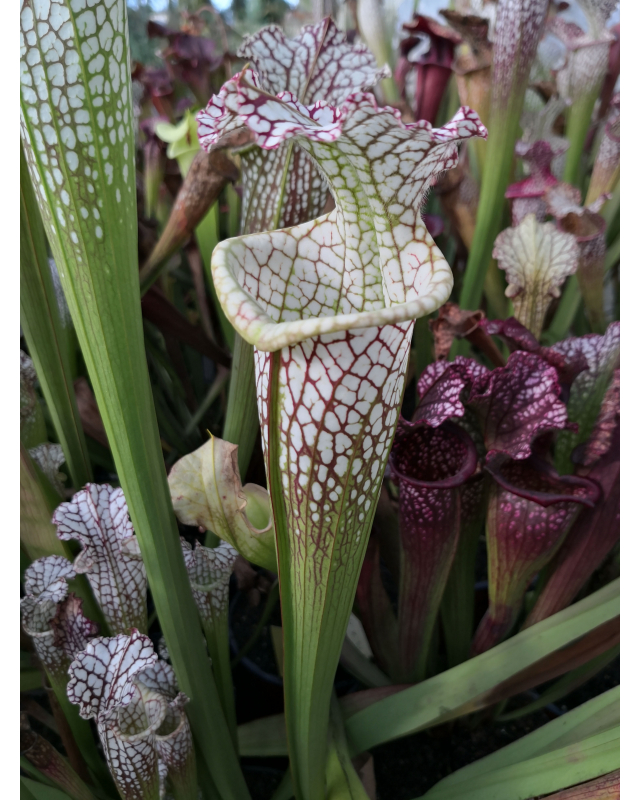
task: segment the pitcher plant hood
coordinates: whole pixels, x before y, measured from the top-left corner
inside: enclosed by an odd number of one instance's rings
[[[52,680],[66,681],[66,672],[70,663],[97,631],[97,626],[82,614],[82,600],[69,592],[68,582],[77,577],[74,567],[65,557],[52,555],[35,560],[24,573],[24,585],[25,595],[20,602],[23,628],[31,637],[37,654]]]
[[[486,136],[486,130],[473,110],[463,107],[445,127],[435,129],[425,121],[404,125],[397,110],[378,107],[372,94],[352,93],[338,108],[321,101],[306,107],[290,91],[274,96],[263,89],[256,73],[246,69],[224,85],[218,97],[222,105],[231,107],[252,131],[259,146],[270,151],[291,138],[312,155],[328,180],[337,208],[325,216],[290,229],[227,240],[217,246],[212,258],[212,274],[223,310],[240,335],[260,350],[273,351],[320,334],[404,322],[430,313],[446,301],[452,287],[452,273],[418,215],[419,197],[439,173],[457,164],[457,143],[472,136]],[[218,119],[212,118],[212,139],[225,133],[226,115],[221,109]]]
[[[391,72],[385,67],[379,69],[374,56],[364,44],[350,44],[341,30],[328,18],[316,24],[305,26],[295,38],[289,40],[278,26],[270,25],[245,38],[238,50],[238,56],[247,59],[254,67],[263,88],[274,94],[289,91],[302,102],[312,103],[321,100],[338,106],[350,93],[373,87]],[[228,140],[239,139],[250,145],[237,150],[241,156],[243,189],[242,232],[249,233],[294,225],[316,217],[323,212],[329,190],[317,166],[304,150],[295,143],[277,150],[265,150],[251,145],[253,135],[236,112],[232,98],[225,99],[224,88],[197,116],[202,147],[207,150],[220,146],[218,135],[223,125]]]
[[[75,494],[70,502],[63,503],[56,509],[52,521],[56,525],[58,538],[64,541],[74,539],[80,542],[82,549],[76,558],[74,564],[75,571],[80,574],[85,573],[95,596],[112,631],[126,633],[133,627],[145,630],[147,625],[147,610],[146,606],[147,578],[139,547],[129,515],[126,501],[122,489],[115,489],[109,485],[87,484],[83,489]]]

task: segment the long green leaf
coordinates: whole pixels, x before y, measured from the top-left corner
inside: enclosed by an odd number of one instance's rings
[[[351,760],[339,703],[334,693],[331,700],[330,721],[330,740],[328,749],[326,771],[327,787],[326,800],[368,800],[369,797],[355,769]]]
[[[489,651],[434,677],[409,688],[386,694],[383,699],[369,704],[346,719],[345,728],[354,753],[361,752],[381,743],[413,733],[483,708],[492,702],[492,690],[550,654],[561,650],[619,614],[619,579],[581,601],[518,634]],[[283,715],[276,715],[239,726],[238,733],[240,753],[246,756],[279,756],[287,754],[287,743]],[[357,693],[342,699],[342,705],[358,697]]]
[[[29,762],[27,758],[22,755],[20,757],[20,769],[30,776],[35,779],[36,782],[53,788],[56,788],[54,783]]]
[[[74,800],[96,800],[96,796],[70,765],[68,761],[43,737],[35,736],[28,743],[27,747],[20,759],[22,769],[42,783],[53,786],[67,793]]]
[[[225,341],[229,349],[233,349],[235,334],[233,327],[222,310],[213,282],[210,267],[211,255],[220,238],[219,202],[215,202],[209,210],[195,231],[196,239],[203,262],[205,279],[209,292],[214,304],[217,317],[222,330]]]
[[[459,770],[443,779],[427,795],[437,795],[441,788],[449,791],[452,787],[470,783],[480,777],[517,764],[578,743],[582,740],[610,730],[620,723],[620,690],[618,686],[610,690],[592,699],[541,727],[513,743]]]
[[[223,436],[224,440],[238,445],[238,467],[241,479],[244,478],[250,462],[259,427],[258,411],[255,384],[254,348],[236,333],[235,338],[228,399]]]
[[[529,628],[483,654],[419,684],[384,699],[353,715],[346,722],[347,734],[355,752],[361,752],[383,742],[392,740],[474,711],[484,707],[491,697],[491,690],[503,681],[618,615],[619,611],[619,579],[583,600]]]
[[[595,88],[574,100],[568,112],[567,126],[565,135],[569,142],[569,148],[566,155],[565,165],[563,175],[563,180],[568,183],[579,185],[585,143],[591,122],[594,105],[600,93],[601,83]]]
[[[555,702],[576,689],[598,673],[615,658],[619,655],[620,646],[616,645],[603,653],[577,668],[570,671],[544,691],[537,699],[523,707],[499,715],[495,720],[502,722],[516,719],[534,712],[550,704]]]
[[[423,796],[423,800],[527,800],[581,783],[612,771],[620,766],[620,730],[618,726],[568,746],[473,779],[467,783],[441,789],[435,788]]]
[[[273,757],[284,756],[288,754],[286,730],[283,713],[266,717],[260,718],[248,723],[238,726],[238,739],[239,751],[241,756]]]
[[[365,656],[351,640],[345,637],[341,653],[340,659],[342,666],[361,682],[366,687],[386,686],[391,684],[390,679],[370,660]]]
[[[20,155],[20,245],[21,253],[20,288],[21,325],[52,420],[74,484],[78,488],[92,480],[92,469],[74,393],[72,377],[64,345],[62,325],[47,256],[45,235],[22,149]]]
[[[51,800],[71,800],[68,794],[56,788],[48,786],[25,777],[20,777],[21,800]]]
[[[35,800],[35,796],[33,794],[30,790],[29,786],[25,783],[25,779],[21,777],[20,788],[20,800]]]
[[[563,293],[556,312],[551,324],[544,335],[544,340],[552,344],[563,339],[568,335],[580,307],[582,300],[578,283],[574,274],[566,282]]]
[[[243,800],[249,796],[228,731],[206,653],[182,555],[166,479],[144,350],[137,260],[134,140],[125,0],[100,0],[88,9],[81,0],[35,4],[34,0],[24,0],[21,13],[22,53],[21,130],[27,162],[51,246],[139,542],[159,618],[181,689],[192,699],[187,709],[195,736],[200,743],[212,779],[224,799]]]
[[[289,800],[294,797],[292,779],[291,774],[291,770],[287,769],[283,778],[272,796],[270,800]]]

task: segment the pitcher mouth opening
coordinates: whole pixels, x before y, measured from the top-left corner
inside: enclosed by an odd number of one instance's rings
[[[261,302],[239,283],[235,275],[226,262],[228,253],[244,239],[263,236],[265,234],[252,234],[245,237],[221,242],[214,251],[211,265],[214,283],[219,296],[224,299],[222,305],[227,317],[239,335],[259,350],[271,352],[300,343],[306,339],[342,331],[372,328],[411,322],[436,310],[448,299],[452,288],[453,279],[449,268],[444,260],[435,266],[431,280],[426,284],[426,294],[402,303],[393,303],[385,307],[349,313],[328,314],[278,322],[267,312]]]
[[[398,454],[392,449],[389,460],[390,467],[395,475],[402,480],[418,488],[435,489],[451,489],[462,485],[476,473],[478,461],[476,449],[471,437],[461,428],[448,420],[436,428],[432,427],[421,421],[413,423],[407,423],[404,429],[409,436],[413,433],[423,437],[428,440],[434,437],[453,439],[457,439],[464,449],[457,467],[453,473],[441,479],[434,478],[430,480],[419,477],[415,474],[420,469],[404,471],[398,464]],[[425,446],[429,446],[429,442],[425,441]]]

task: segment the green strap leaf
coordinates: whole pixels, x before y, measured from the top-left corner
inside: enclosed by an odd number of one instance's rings
[[[346,738],[340,706],[334,693],[331,700],[330,723],[329,727],[330,737],[327,758],[326,777],[327,785],[326,800],[369,800],[369,797],[352,763]]]
[[[354,752],[362,752],[380,743],[405,736],[485,707],[490,700],[492,690],[503,681],[586,634],[619,614],[619,579],[583,600],[529,628],[483,654],[434,677],[380,701],[355,714],[346,721],[347,734]]]
[[[468,783],[481,777],[578,743],[583,740],[610,730],[620,723],[620,688],[615,687],[561,716],[513,743],[459,770],[442,780],[432,791],[441,786],[449,791],[452,787]]]
[[[20,279],[21,325],[53,423],[75,486],[79,487],[92,480],[92,469],[74,393],[72,376],[64,343],[64,333],[47,256],[45,235],[23,152],[21,147],[20,158],[21,181],[20,190],[21,209],[20,228],[21,260]]]
[[[202,640],[196,608],[191,594],[170,499],[144,351],[137,258],[134,139],[125,0],[100,0],[89,7],[85,0],[52,0],[49,4],[23,0],[21,14],[21,132],[29,171],[56,263],[141,549],[159,618],[181,689],[192,699],[188,711],[195,737],[199,741],[212,779],[224,799],[248,800],[248,793],[232,744]]]
[[[56,788],[44,785],[28,778],[20,777],[20,786],[21,792],[20,796],[21,800],[71,800],[68,794]]]
[[[570,671],[544,691],[537,699],[523,707],[499,715],[496,719],[500,722],[504,722],[525,716],[559,700],[582,685],[591,678],[598,674],[601,670],[618,656],[620,652],[620,645],[618,644],[584,664]]]
[[[457,785],[449,789],[445,787],[438,791],[437,786],[423,796],[424,800],[526,800],[580,783],[610,772],[619,766],[620,730],[618,726],[612,729],[543,755],[495,771],[464,784]]]
[[[243,756],[273,757],[287,755],[288,753],[284,714],[278,714],[272,716],[260,718],[251,722],[239,726],[238,733],[239,752]]]
[[[341,705],[346,716],[358,699],[358,709],[346,718],[345,725],[353,753],[361,752],[381,743],[404,736],[478,710],[495,701],[490,698],[495,687],[554,652],[559,651],[619,614],[619,579],[599,591],[542,622],[523,631],[491,650],[432,678],[410,687],[387,687],[383,690],[369,690],[342,698]],[[238,733],[241,756],[287,755],[287,744],[283,715],[275,715],[240,726]],[[383,699],[375,700],[383,692]]]

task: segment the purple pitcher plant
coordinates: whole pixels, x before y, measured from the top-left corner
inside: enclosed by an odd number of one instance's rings
[[[550,435],[555,439],[556,463],[563,464],[563,453],[571,453],[576,444],[588,437],[603,403],[604,391],[610,380],[619,352],[619,325],[611,325],[604,337],[594,334],[564,341],[550,348],[535,346],[535,338],[514,322],[500,326],[500,332],[515,350],[504,369],[497,369],[471,392],[469,405],[478,409],[488,394],[493,395],[489,417],[500,419],[510,435],[496,448],[497,437],[488,441],[485,422],[485,443],[489,451],[486,469],[492,478],[486,534],[489,554],[489,584],[490,608],[475,636],[474,651],[480,652],[497,643],[513,625],[528,584],[537,572],[553,558],[568,536],[574,536],[572,526],[581,509],[586,506],[581,518],[598,516],[611,493],[598,479],[596,471],[581,470],[577,476],[559,475],[549,463]],[[514,396],[513,386],[521,383],[521,391]],[[577,570],[577,557],[571,568]]]
[[[572,455],[576,447],[587,441],[598,418],[607,391],[615,370],[619,368],[620,358],[620,322],[614,322],[609,325],[604,335],[594,334],[569,338],[557,343],[545,353],[545,357],[560,356],[569,379],[564,382],[568,384],[567,414],[575,428],[562,431],[557,438],[555,458],[558,470],[563,473],[573,473]]]
[[[476,632],[472,647],[473,654],[481,653],[498,643],[510,632],[522,605],[525,593],[532,579],[551,559],[561,545],[583,506],[592,510],[600,496],[598,485],[588,480],[570,476],[560,477],[545,461],[534,457],[520,461],[503,456],[496,456],[487,462],[486,468],[493,480],[489,496],[486,526],[489,578],[489,607]]]
[[[400,55],[395,72],[395,79],[400,89],[403,99],[407,99],[407,83],[411,72],[415,73],[415,83],[413,95],[413,110],[416,119],[422,119],[434,123],[451,75],[456,47],[462,40],[457,32],[431,18],[416,14],[411,21],[403,25],[403,30],[407,35],[400,43]]]
[[[440,604],[458,547],[463,521],[465,488],[477,468],[477,453],[473,441],[463,429],[448,421],[435,428],[422,421],[408,423],[401,421],[394,442],[390,463],[393,475],[399,484],[400,576],[398,606],[398,642],[399,682],[407,683],[421,681],[427,676],[429,648]]]
[[[576,474],[589,478],[598,483],[602,491],[602,497],[595,510],[584,509],[572,527],[567,537],[549,566],[549,577],[526,620],[525,626],[535,624],[569,605],[618,541],[620,537],[620,388],[619,370],[615,370],[611,383],[604,397],[600,412],[587,442],[575,451],[577,461]]]
[[[545,140],[538,140],[531,143],[520,141],[516,144],[515,152],[529,168],[529,175],[522,180],[508,187],[505,197],[511,201],[511,210],[512,226],[517,227],[529,213],[535,214],[536,220],[541,223],[545,220],[547,213],[547,208],[545,197],[547,190],[556,185],[558,181],[552,169],[552,164],[555,158],[567,149],[566,143],[556,146]]]
[[[481,469],[482,440],[463,403],[474,379],[488,371],[472,359],[457,357],[453,363],[438,361],[428,366],[418,382],[419,402],[411,423],[401,417],[390,459],[390,475],[398,487],[398,506],[400,558],[397,625],[388,621],[392,612],[384,589],[376,584],[380,566],[371,562],[361,577],[358,599],[366,630],[375,643],[383,629],[387,651],[398,654],[397,658],[381,662],[398,682],[413,682],[424,679],[429,671],[429,648],[439,609],[448,585],[450,594],[443,602],[444,615],[450,612],[449,622],[459,631],[455,637],[446,636],[447,651],[452,664],[459,663],[467,658],[472,632],[473,597],[469,596],[468,585],[472,586],[476,547],[483,517],[484,481]]]
[[[204,146],[212,146],[240,121],[252,131],[257,145],[269,151],[294,141],[316,161],[331,189],[337,208],[323,217],[291,229],[228,240],[217,247],[211,260],[214,281],[224,312],[242,337],[255,346],[259,409],[276,531],[285,636],[285,686],[293,773],[303,798],[319,797],[330,691],[397,418],[414,319],[436,309],[449,297],[452,275],[418,215],[419,199],[433,176],[457,163],[457,142],[486,132],[474,111],[464,108],[440,130],[423,121],[405,126],[396,110],[378,107],[372,94],[354,93],[336,107],[322,100],[308,107],[288,90],[276,95],[263,88],[260,75],[247,69],[228,82],[200,120]]]
[[[589,335],[544,348],[516,319],[489,323],[481,319],[479,327],[489,334],[497,334],[514,349],[505,366],[489,370],[472,359],[457,357],[453,362],[439,361],[429,366],[418,381],[419,400],[412,423],[401,421],[391,455],[392,475],[399,485],[400,569],[397,623],[376,572],[381,568],[375,545],[361,581],[358,602],[375,651],[382,642],[388,651],[394,641],[399,658],[380,662],[397,681],[415,681],[425,678],[432,625],[440,608],[444,620],[448,654],[453,665],[469,657],[470,636],[452,636],[450,627],[464,619],[470,627],[473,598],[466,598],[467,615],[453,614],[454,600],[465,603],[458,574],[465,571],[467,585],[472,585],[477,538],[485,518],[484,492],[488,489],[486,530],[489,570],[489,608],[474,637],[472,651],[475,655],[497,644],[514,626],[533,577],[550,563],[561,565],[572,579],[550,583],[548,606],[554,601],[552,613],[565,607],[616,542],[618,496],[614,399],[602,399],[617,362],[619,328],[613,324],[605,336]],[[557,459],[570,450],[591,435],[598,443],[597,455],[585,456],[575,476],[558,474],[551,462],[552,444]],[[596,549],[587,547],[604,513],[611,517],[608,534]],[[429,465],[441,469],[440,484],[430,481]],[[406,668],[407,658],[421,667],[413,673]],[[484,465],[484,480],[473,466]],[[536,611],[536,621],[549,614]],[[606,398],[616,391],[614,381]],[[603,421],[593,426],[599,412]]]
[[[486,529],[489,571],[489,608],[475,634],[472,652],[477,654],[495,645],[507,634],[514,624],[530,580],[552,557],[562,542],[582,505],[594,505],[600,495],[597,484],[577,478],[560,478],[547,462],[544,444],[552,434],[564,430],[569,424],[566,406],[560,398],[561,388],[556,369],[538,354],[515,351],[509,358],[505,367],[497,368],[474,383],[469,398],[469,405],[480,419],[487,451],[486,469],[493,480],[490,489]]]

